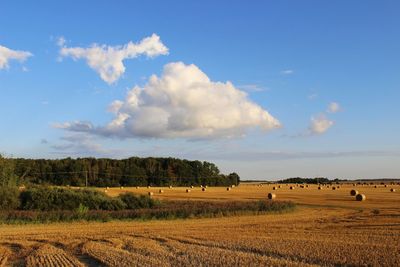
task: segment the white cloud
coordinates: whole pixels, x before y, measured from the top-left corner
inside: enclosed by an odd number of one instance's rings
[[[282,69],[281,74],[285,75],[289,75],[294,73],[294,71],[290,69],[286,69],[288,70],[283,70]]]
[[[239,89],[249,92],[260,92],[268,90],[268,88],[263,87],[257,84],[245,84],[237,86]]]
[[[56,41],[58,46],[63,47],[65,45],[66,41],[66,40],[63,36],[59,36],[61,37],[58,37]]]
[[[314,93],[309,95],[306,97],[310,100],[315,100],[318,96],[318,94]]]
[[[143,87],[136,86],[128,92],[124,101],[117,100],[110,105],[109,109],[116,117],[106,126],[95,127],[92,123],[79,121],[54,125],[55,127],[78,132],[86,132],[99,135],[126,138],[133,137],[156,138],[183,138],[194,139],[221,138],[243,136],[250,128],[260,128],[264,130],[270,130],[281,126],[280,122],[269,114],[266,110],[249,100],[246,93],[235,88],[232,83],[214,82],[195,65],[186,65],[180,62],[166,64],[161,76],[152,75]]]
[[[159,36],[155,34],[151,36],[143,39],[138,43],[134,43],[130,42],[123,46],[112,46],[93,44],[88,48],[74,47],[66,47],[64,38],[58,40],[58,44],[60,44],[60,57],[71,57],[75,60],[82,59],[86,59],[88,65],[93,69],[100,74],[101,79],[102,79],[109,84],[111,84],[117,81],[125,71],[125,67],[123,63],[124,59],[130,59],[135,58],[141,55],[145,55],[151,58],[160,55],[164,55],[168,54],[168,49],[161,41]]]
[[[16,60],[20,62],[26,61],[25,60],[29,57],[33,55],[31,53],[27,51],[23,51],[13,50],[6,47],[0,45],[0,70],[3,69],[5,69],[9,67],[9,61],[12,60]]]
[[[332,125],[333,127],[334,122],[328,119],[325,115],[322,114],[317,117],[315,117],[311,118],[311,124],[309,128],[311,134],[322,134],[326,132]]]
[[[336,113],[340,111],[341,109],[340,105],[336,102],[331,102],[333,103],[330,103],[328,107],[327,112],[332,113]]]

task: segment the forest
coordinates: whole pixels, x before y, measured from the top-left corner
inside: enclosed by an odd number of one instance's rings
[[[94,186],[98,187],[111,186],[185,186],[198,185],[221,186],[237,185],[241,182],[238,174],[234,173],[227,175],[221,174],[218,168],[215,164],[204,161],[192,161],[183,159],[169,158],[155,158],[151,157],[145,158],[133,157],[125,159],[91,158],[40,159],[7,158],[1,157],[0,164],[0,177],[5,171],[10,172],[11,167],[19,184],[34,184],[82,186]]]

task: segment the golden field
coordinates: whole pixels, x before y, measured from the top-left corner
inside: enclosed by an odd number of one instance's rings
[[[292,213],[201,219],[131,222],[118,221],[105,223],[91,222],[38,225],[0,225],[0,266],[162,266],[368,266],[400,266],[400,185],[383,186],[342,184],[338,189],[332,191],[332,186],[318,190],[317,185],[311,185],[307,188],[294,187],[293,191],[289,189],[290,185],[283,185],[276,190],[272,190],[273,185],[243,184],[229,191],[225,188],[207,188],[204,193],[199,187],[191,189],[191,193],[186,193],[186,188],[100,188],[112,197],[126,191],[144,194],[154,192],[153,198],[177,200],[212,200],[219,201],[264,199],[270,191],[277,195],[277,200],[289,200],[299,204],[297,209]],[[357,202],[354,196],[350,196],[350,190],[354,188],[367,197],[366,201]],[[397,192],[390,192],[390,188],[395,188]]]

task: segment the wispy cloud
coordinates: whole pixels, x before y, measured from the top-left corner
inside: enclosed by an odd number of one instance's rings
[[[60,138],[60,143],[52,145],[51,148],[53,149],[52,154],[56,154],[60,155],[69,156],[73,155],[76,156],[86,156],[109,157],[113,157],[119,153],[119,151],[114,149],[109,150],[104,148],[100,143],[95,142],[93,138],[87,134],[83,133],[76,133],[72,134],[69,134]]]
[[[327,112],[330,113],[336,113],[340,111],[341,109],[341,105],[340,107],[339,103],[335,102],[331,102],[328,107]]]
[[[318,94],[314,93],[310,94],[306,97],[310,100],[314,100],[318,98]]]
[[[268,88],[261,86],[257,84],[245,84],[241,85],[238,85],[237,87],[242,90],[249,92],[260,92],[269,90]]]
[[[3,69],[7,69],[9,66],[9,61],[11,60],[15,60],[21,62],[25,61],[28,58],[32,56],[32,53],[25,51],[13,50],[6,47],[0,45],[0,70]]]
[[[44,138],[40,140],[40,143],[43,144],[48,144],[49,143],[47,139]]]
[[[283,75],[290,75],[294,73],[294,70],[290,69],[285,69],[287,70],[282,70],[280,73]]]
[[[205,158],[210,158],[214,160],[226,160],[249,161],[278,160],[304,159],[323,158],[355,157],[400,157],[400,152],[392,151],[320,151],[316,152],[306,151],[262,151],[253,151],[239,150],[234,152],[231,151],[227,152],[219,152],[215,151],[212,153],[208,153],[205,155],[197,154],[199,155],[193,154],[192,157]]]
[[[130,42],[123,46],[112,46],[93,44],[89,48],[75,47],[67,47],[65,39],[62,37],[58,39],[57,43],[60,47],[60,57],[71,57],[75,60],[81,59],[85,59],[88,65],[100,75],[101,79],[110,84],[111,84],[117,81],[125,71],[125,67],[123,63],[123,60],[135,58],[141,55],[145,55],[150,58],[160,55],[168,55],[168,49],[161,41],[159,35],[154,34],[149,37],[143,39],[137,43]]]

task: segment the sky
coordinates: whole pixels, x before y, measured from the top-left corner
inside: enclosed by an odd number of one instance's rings
[[[223,173],[237,172],[243,179],[275,180],[290,177],[369,178],[400,177],[400,104],[400,1],[309,1],[40,1],[2,0],[0,6],[0,152],[5,156],[33,158],[95,157],[126,158],[132,156],[174,157],[215,162]]]

